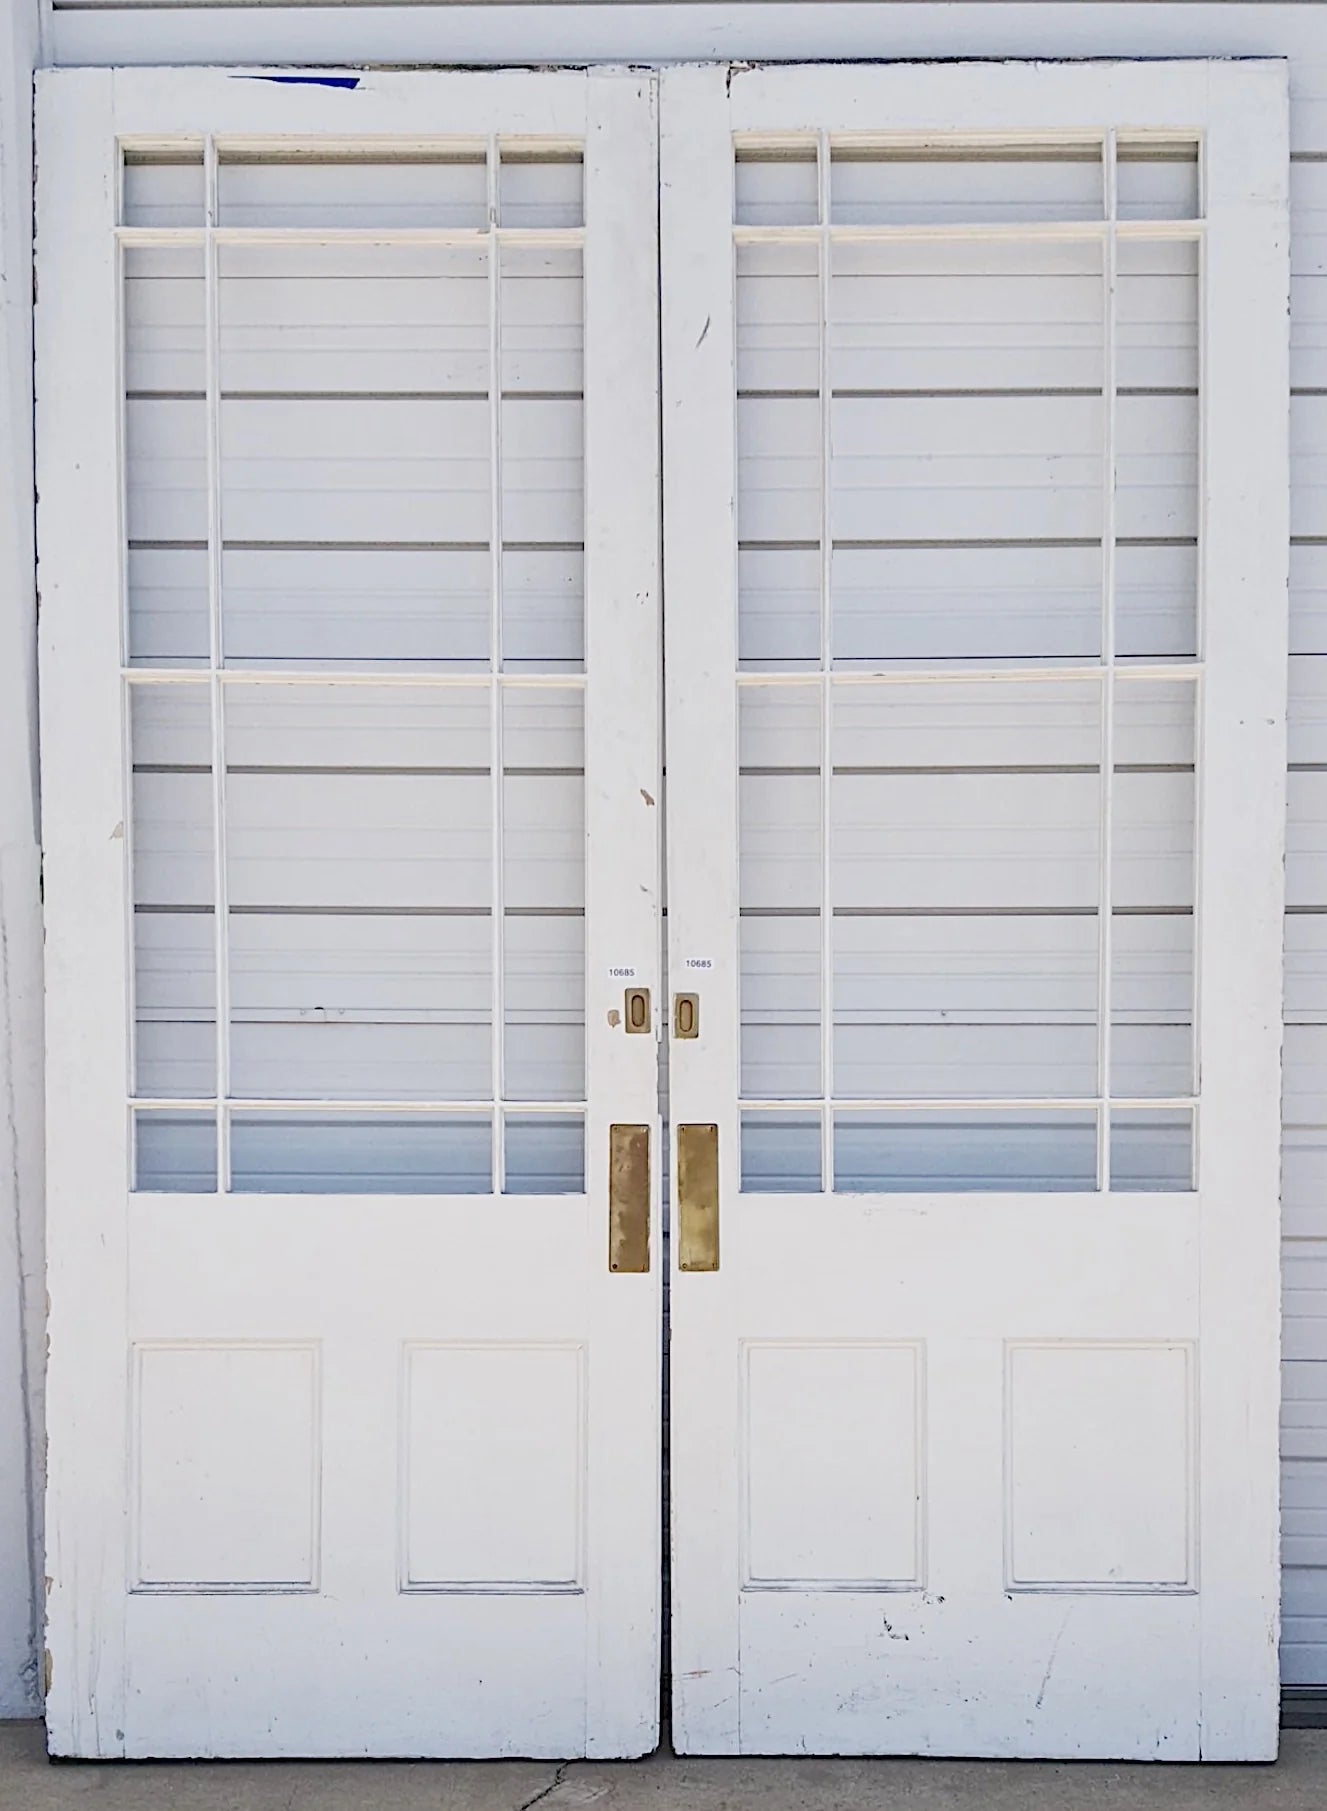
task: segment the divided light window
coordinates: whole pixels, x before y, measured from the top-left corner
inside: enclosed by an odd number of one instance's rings
[[[1198,139],[1105,133],[1058,142],[811,134],[737,141],[735,167],[738,448],[742,1177],[747,1190],[1190,1189],[1195,1185],[1195,706],[1203,653],[1200,493],[1201,145]]]
[[[135,1187],[186,1191],[557,1192],[583,1188],[585,1094],[582,147],[533,139],[442,141],[397,150],[330,141],[273,144],[199,138],[124,147],[121,213],[125,480],[125,676],[130,702]]]

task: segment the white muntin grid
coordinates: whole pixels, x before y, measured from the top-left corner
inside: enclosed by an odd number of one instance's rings
[[[581,144],[512,140],[491,133],[486,140],[394,143],[394,154],[413,152],[446,161],[462,155],[485,160],[485,225],[476,227],[246,226],[224,224],[218,208],[218,172],[229,144],[213,135],[146,144],[123,140],[122,151],[202,160],[203,220],[196,226],[118,225],[116,235],[119,263],[121,409],[125,406],[124,252],[132,248],[201,248],[203,262],[208,666],[133,665],[130,654],[125,420],[119,427],[121,680],[124,686],[123,755],[127,796],[133,769],[131,698],[140,687],[194,688],[208,695],[211,747],[212,914],[214,919],[215,1093],[196,1096],[137,1093],[136,1009],[126,1015],[130,1174],[138,1187],[137,1141],[140,1115],[210,1116],[215,1127],[218,1193],[232,1190],[231,1131],[235,1116],[270,1116],[309,1121],[448,1117],[491,1124],[492,1193],[506,1188],[505,1128],[515,1119],[585,1119],[586,1101],[582,1098],[520,1100],[505,1098],[505,948],[503,700],[510,691],[586,692],[584,671],[503,671],[502,254],[504,246],[584,248],[585,226],[503,226],[498,213],[502,160],[514,148],[525,157],[581,160]],[[428,665],[379,671],[299,667],[226,666],[223,602],[223,509],[218,248],[223,245],[462,247],[485,252],[489,427],[489,670],[445,672]],[[489,712],[491,985],[490,990],[490,1098],[241,1097],[229,1092],[231,1015],[227,845],[225,696],[234,686],[333,687],[486,692]],[[133,810],[125,815],[125,873],[131,988],[135,988]],[[382,147],[339,139],[306,147],[376,162]],[[290,159],[287,140],[265,146],[247,137],[234,143],[248,161],[268,148],[277,162]],[[124,220],[123,161],[116,218]]]
[[[835,1125],[876,1114],[931,1116],[936,1121],[953,1114],[1049,1113],[1095,1120],[1096,1191],[1112,1189],[1111,1121],[1124,1113],[1187,1114],[1190,1128],[1190,1189],[1198,1186],[1200,1038],[1197,980],[1201,924],[1198,790],[1204,655],[1204,413],[1206,389],[1204,334],[1204,184],[1202,134],[1128,132],[1128,144],[1137,150],[1183,148],[1197,158],[1198,192],[1194,215],[1167,219],[1121,218],[1119,204],[1120,132],[1113,127],[1100,132],[971,140],[977,154],[1034,154],[1038,146],[1077,150],[1101,161],[1100,215],[1066,220],[841,223],[833,219],[831,179],[835,149],[963,153],[963,135],[925,139],[873,133],[868,144],[824,130],[773,140],[752,134],[735,138],[735,154],[815,159],[816,219],[804,223],[734,222],[733,247],[773,244],[815,246],[817,256],[819,445],[818,667],[775,670],[743,665],[735,676],[738,688],[802,688],[817,695],[820,760],[819,1044],[820,1092],[814,1096],[740,1097],[738,1105],[744,1128],[747,1114],[782,1115],[818,1126],[821,1192],[835,1189]],[[831,334],[835,245],[926,241],[1024,243],[1051,241],[1100,244],[1102,283],[1102,440],[1100,658],[1091,664],[1058,659],[1034,666],[959,664],[835,668],[833,655],[832,412]],[[835,694],[844,687],[1065,685],[1085,681],[1097,687],[1100,713],[1095,1093],[1070,1096],[846,1096],[834,1094],[833,734]],[[1195,659],[1116,662],[1117,537],[1118,253],[1121,242],[1193,243],[1197,253],[1198,335],[1198,443]],[[1115,732],[1117,687],[1152,682],[1183,683],[1194,691],[1194,785],[1189,1068],[1192,1093],[1129,1097],[1112,1093],[1113,1032]],[[971,1185],[989,1193],[990,1181]]]

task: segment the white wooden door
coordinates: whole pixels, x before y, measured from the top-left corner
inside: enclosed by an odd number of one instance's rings
[[[49,1063],[50,1472],[47,1718],[57,1755],[636,1755],[656,1745],[659,1619],[659,1273],[641,1142],[657,1135],[656,1036],[623,1009],[625,988],[658,989],[658,555],[655,81],[639,73],[363,74],[77,71],[40,78],[38,373]],[[623,1227],[609,1259],[609,1128],[623,1141]]]
[[[1274,63],[675,69],[664,74],[661,135],[670,974],[696,1001],[670,1055],[678,1255],[672,1290],[673,1728],[682,1751],[1264,1758],[1277,1749],[1278,1088],[1287,562],[1287,143],[1284,69]]]

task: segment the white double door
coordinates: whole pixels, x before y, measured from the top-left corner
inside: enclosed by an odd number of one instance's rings
[[[1286,568],[1285,91],[1279,67],[1176,65],[352,76],[339,85],[197,72],[56,72],[40,94],[38,375],[50,1142],[49,1734],[56,1754],[638,1755],[659,1736],[662,1175],[671,1187],[672,1740],[682,1751],[1265,1757],[1276,1731],[1277,1115]],[[662,1040],[668,1040],[668,1150],[657,1101]]]

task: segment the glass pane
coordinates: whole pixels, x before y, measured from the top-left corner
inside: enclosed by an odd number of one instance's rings
[[[585,921],[583,915],[531,916],[507,915],[504,926],[505,1097],[517,1101],[579,1101],[585,1096]]]
[[[584,1123],[580,1118],[531,1115],[507,1117],[505,1127],[505,1192],[512,1194],[575,1194],[585,1192]]]
[[[1121,393],[1117,398],[1116,457],[1116,529],[1121,541],[1134,542],[1194,543],[1198,529],[1199,406],[1196,392],[1173,391],[1148,393]]]
[[[801,666],[820,667],[820,614],[821,558],[818,546],[741,546],[738,558],[739,616],[739,661],[743,667],[774,669]]]
[[[1121,220],[1172,220],[1193,218],[1199,214],[1199,160],[1197,139],[1139,138],[1121,138],[1117,144],[1117,214]]]
[[[834,1092],[840,1099],[1066,1097],[1095,1095],[1097,1061],[1097,923],[1095,915],[1032,914],[939,916],[926,915],[837,917],[834,926],[835,987]]]
[[[1024,221],[1035,222],[1102,218],[1104,192],[1100,146],[1089,144],[1019,146],[968,141],[912,147],[834,146],[831,169],[832,220],[837,224],[950,224]]]
[[[1190,242],[1122,241],[1118,248],[1117,300],[1119,484],[1116,562],[1116,649],[1121,660],[1192,658],[1197,652],[1197,535],[1200,414],[1198,341],[1199,299],[1198,246]]]
[[[125,411],[125,466],[127,527],[130,550],[196,550],[207,538],[206,443],[206,413],[203,395],[144,392],[127,393]]]
[[[204,170],[202,143],[185,141],[157,151],[127,150],[123,159],[122,220],[125,225],[141,227],[201,227],[204,222]]]
[[[1011,390],[1102,389],[1104,361],[1104,296],[1102,250],[1097,242],[1053,241],[1013,242],[932,239],[839,243],[833,249],[831,293],[831,376],[835,390],[985,393]],[[818,318],[818,297],[807,295],[802,305],[813,326]]]
[[[220,369],[223,391],[300,397],[327,394],[451,395],[481,393],[487,389],[489,354],[487,251],[481,246],[333,244],[222,244],[218,246]]]
[[[835,1190],[848,1192],[1081,1191],[1096,1187],[1096,1121],[1093,1112],[1038,1111],[1031,1109],[982,1110],[978,1108],[920,1113],[903,1110],[895,1112],[836,1113],[834,1131]]]
[[[135,1163],[133,1187],[142,1192],[191,1193],[215,1193],[217,1186],[217,1143],[215,1115],[181,1111],[139,1111],[133,1117]]]
[[[831,290],[831,370],[834,393],[833,657],[839,663],[1094,659],[1100,646],[1102,560],[1091,539],[1099,530],[1099,426],[1104,342],[1101,247],[1092,245],[927,242],[836,245]]]
[[[482,228],[487,225],[487,179],[483,149],[445,157],[423,152],[368,156],[355,146],[338,147],[323,139],[312,152],[293,148],[283,160],[261,153],[252,155],[222,152],[218,175],[219,220],[226,226],[367,228],[454,227]]]
[[[749,394],[738,397],[736,414],[738,474],[737,523],[742,544],[818,543],[820,534],[821,423],[819,402],[815,397]]]
[[[819,1096],[821,1069],[821,933],[819,915],[776,914],[740,917],[741,1094],[752,1099],[802,1099]]]
[[[214,885],[214,816],[209,688],[203,684],[135,685],[130,691],[130,725],[133,772],[131,836],[134,943],[135,1092],[148,1097],[208,1098],[216,1088],[216,1009]]]
[[[1020,541],[1012,544],[835,547],[832,566],[832,658],[839,667],[908,664],[990,665],[999,662],[1029,666],[1043,663],[1096,661],[1101,647],[1102,553],[1096,542],[1072,545]]]
[[[584,732],[582,692],[542,688],[503,688],[503,779],[504,897],[507,911],[581,913],[585,898]]]
[[[836,913],[1079,912],[1096,910],[1099,887],[1099,695],[1095,683],[834,686],[833,895]]]
[[[740,392],[818,391],[820,380],[820,298],[818,249],[814,243],[756,243],[736,247],[736,338],[737,384]]]
[[[324,912],[232,912],[230,934],[232,1092],[242,1099],[451,1100],[491,1098],[491,919],[486,915],[406,915],[348,910]]]
[[[1121,388],[1197,389],[1199,381],[1199,247],[1194,241],[1137,240],[1121,239],[1117,245],[1116,328],[1117,352],[1117,382]]]
[[[371,1115],[347,1116],[265,1113],[233,1116],[231,1128],[232,1189],[238,1193],[427,1194],[488,1193],[492,1187],[492,1130],[488,1116]]]
[[[542,229],[578,227],[583,223],[583,165],[579,150],[548,151],[503,146],[499,172],[499,223],[506,228]]]
[[[452,1100],[490,1097],[492,840],[488,693],[444,688],[296,685],[231,685],[226,689],[228,852],[234,1088],[241,1097]]]
[[[834,686],[834,1092],[839,1098],[1070,1096],[1096,1092],[1099,689],[1095,683]]]
[[[257,393],[230,393],[221,404],[223,527],[227,545],[326,546],[400,544],[403,549],[484,547],[489,534],[489,409],[486,399],[468,396],[307,395],[292,399]]]
[[[820,1192],[822,1188],[821,1161],[821,1135],[819,1114],[746,1112],[741,1117],[741,1187],[743,1192],[770,1193]]]
[[[1113,831],[1112,1092],[1125,1098],[1187,1095],[1193,1088],[1195,757],[1195,688],[1191,683],[1120,679],[1116,692],[1115,758]]]
[[[872,546],[883,542],[1094,541],[1102,532],[1102,402],[1098,394],[1005,394],[972,399],[961,394],[891,397],[838,395],[832,404],[832,532],[836,543]],[[761,427],[766,442],[785,455],[776,471],[788,474],[789,490],[799,441],[788,423]],[[769,502],[793,510],[793,500],[770,486]],[[812,412],[815,404],[784,404]]]
[[[136,664],[169,666],[207,664],[210,643],[207,582],[204,419],[200,407],[205,388],[203,252],[201,247],[128,247],[123,252],[124,347],[127,421],[129,545],[127,557],[129,658]],[[170,501],[169,447],[172,436],[185,461],[172,478],[180,492]],[[170,519],[180,510],[187,534],[175,535],[182,522]]]
[[[743,687],[739,692],[739,799],[741,1091],[752,1098],[793,1098],[820,1093],[821,899],[820,699],[818,686]]]
[[[1118,1110],[1112,1113],[1110,1146],[1111,1186],[1114,1191],[1186,1191],[1193,1188],[1193,1114],[1188,1111],[1156,1111]]]
[[[487,666],[490,653],[490,450],[488,265],[483,247],[375,245],[222,245],[219,250],[224,645],[228,662],[241,665]],[[353,166],[331,165],[338,175],[354,176]]]
[[[553,395],[514,391],[504,399],[502,407],[502,514],[504,543],[550,545],[565,549],[581,548],[584,538],[583,457],[583,403],[578,395]]]
[[[491,855],[488,702],[484,691],[360,686],[232,685],[226,688],[230,899],[233,908],[356,908],[487,911],[490,905]]]
[[[502,656],[507,670],[580,670],[584,656],[583,351],[584,345],[582,255],[578,247],[507,245],[502,251],[501,346],[503,481]],[[581,171],[578,163],[548,165],[563,187]],[[513,165],[532,181],[543,165]]]
[[[501,379],[504,392],[568,392],[579,395],[583,388],[584,334],[582,274],[583,260],[581,247],[552,244],[516,245],[504,244],[501,254]]]
[[[580,546],[509,547],[504,551],[502,571],[503,588],[502,661],[504,671],[543,672],[576,672],[584,669],[584,552]]]
[[[227,666],[384,669],[414,667],[482,670],[490,663],[490,559],[486,548],[384,546],[324,547],[308,546],[226,547],[222,563]]]
[[[738,147],[735,160],[735,220],[741,225],[812,225],[818,220],[818,178],[815,140],[801,139],[775,145]]]

